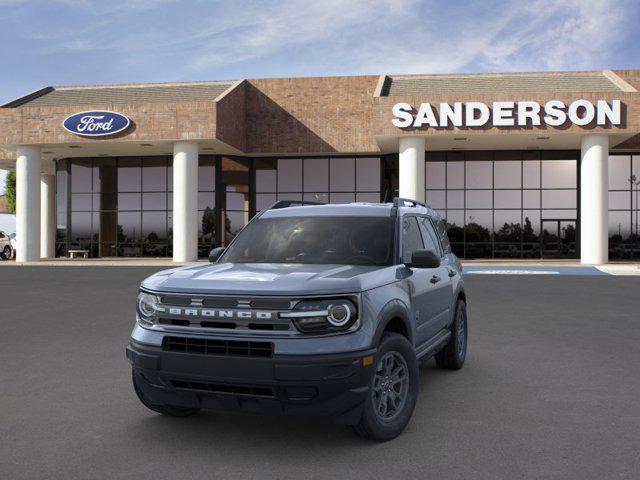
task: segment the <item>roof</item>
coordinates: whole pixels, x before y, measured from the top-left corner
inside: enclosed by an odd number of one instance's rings
[[[393,203],[380,203],[354,202],[346,204],[332,204],[316,205],[294,206],[290,207],[273,209],[265,211],[261,218],[278,218],[304,216],[390,216],[393,208]],[[400,207],[402,215],[412,213],[425,214],[439,219],[441,217],[432,208],[418,205],[416,206],[404,206]]]
[[[234,85],[235,81],[212,81],[210,82],[173,83],[90,86],[47,87],[3,105],[2,108],[16,108],[25,105],[31,107],[69,105],[116,104],[159,103],[199,101],[212,101],[230,87]]]
[[[610,71],[594,72],[529,73],[521,74],[480,74],[458,75],[430,75],[388,76],[381,92],[381,96],[409,95],[414,96],[426,96],[476,94],[504,94],[551,93],[621,92],[626,90],[623,81]]]

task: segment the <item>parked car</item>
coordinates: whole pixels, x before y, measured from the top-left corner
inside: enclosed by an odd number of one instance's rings
[[[5,231],[0,231],[0,257],[3,260],[8,260],[13,258],[15,252],[13,243],[11,237]]]
[[[330,419],[349,425],[356,434],[376,440],[388,440],[400,434],[409,422],[417,400],[420,380],[418,362],[434,356],[438,367],[457,370],[464,365],[467,347],[467,313],[461,264],[451,251],[443,219],[433,210],[415,201],[397,199],[391,204],[310,205],[282,200],[253,218],[228,247],[211,250],[210,265],[189,266],[158,272],[142,282],[137,302],[136,321],[126,353],[132,365],[133,386],[141,402],[151,410],[170,416],[185,417],[204,409],[273,413],[300,417]]]

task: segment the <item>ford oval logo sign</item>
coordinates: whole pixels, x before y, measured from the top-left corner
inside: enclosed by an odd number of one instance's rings
[[[127,129],[130,124],[129,118],[116,112],[108,111],[84,111],[68,116],[63,122],[63,127],[68,131],[74,134],[91,137],[113,135]]]

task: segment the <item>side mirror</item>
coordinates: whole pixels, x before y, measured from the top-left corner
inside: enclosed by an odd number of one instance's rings
[[[441,263],[440,258],[433,250],[425,249],[419,249],[412,252],[411,264],[407,265],[408,267],[423,268],[438,268]]]
[[[216,263],[225,250],[225,247],[217,247],[213,249],[212,249],[209,254],[209,262],[212,263]]]

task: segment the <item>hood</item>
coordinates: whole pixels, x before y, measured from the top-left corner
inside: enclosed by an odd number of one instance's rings
[[[342,293],[356,293],[383,285],[395,281],[395,272],[397,267],[334,265],[290,264],[248,263],[223,263],[192,266],[162,271],[144,280],[141,286],[154,291],[188,293],[250,295],[306,295]]]

